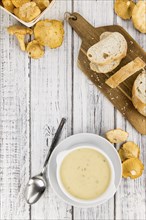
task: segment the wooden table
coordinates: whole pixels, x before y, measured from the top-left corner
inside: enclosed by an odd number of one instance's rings
[[[114,198],[105,204],[95,208],[85,209],[74,208],[61,201],[52,190],[49,186],[44,195],[39,202],[31,207],[25,203],[23,195],[24,191],[24,187],[30,176],[38,173],[42,167],[48,148],[61,117],[64,116],[68,119],[66,126],[62,135],[62,139],[73,134],[81,132],[89,132],[102,135],[109,129],[119,127],[129,132],[129,140],[135,141],[141,147],[141,158],[146,165],[146,137],[140,135],[121,115],[85,76],[77,67],[76,63],[79,47],[81,42],[77,35],[73,33],[69,25],[65,21],[65,40],[61,48],[53,50],[46,48],[45,58],[38,60],[31,59],[19,49],[17,41],[14,37],[8,35],[6,29],[9,25],[16,24],[16,20],[6,14],[0,10],[0,220],[54,220],[85,220],[83,219],[93,220],[97,219],[102,220],[142,220],[146,219],[146,172],[138,180],[123,179],[119,189]],[[50,12],[49,11],[45,18],[63,19],[65,11],[76,11],[80,13],[92,23],[96,26],[100,26],[112,24],[118,24],[124,27],[142,47],[146,49],[146,37],[134,29],[131,21],[123,21],[113,13],[113,0],[77,0],[57,0]]]

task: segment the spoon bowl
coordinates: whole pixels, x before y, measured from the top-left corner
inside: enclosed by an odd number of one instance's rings
[[[39,175],[32,177],[28,182],[26,186],[25,194],[25,198],[28,204],[32,204],[39,200],[39,199],[42,195],[44,192],[46,188],[46,182],[44,178],[40,173]]]

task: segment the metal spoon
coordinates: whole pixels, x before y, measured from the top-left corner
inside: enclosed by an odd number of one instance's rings
[[[46,188],[47,184],[46,183],[45,173],[50,156],[56,145],[59,139],[60,134],[64,125],[66,121],[65,117],[64,119],[63,117],[56,132],[51,145],[47,156],[41,173],[31,178],[28,182],[25,189],[25,193],[24,195],[27,203],[30,204],[36,203],[40,198],[44,192]]]

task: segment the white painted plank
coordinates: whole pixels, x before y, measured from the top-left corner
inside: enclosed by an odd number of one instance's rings
[[[142,177],[139,178],[135,180],[127,179],[122,179],[122,182],[118,192],[116,195],[116,208],[115,206],[116,214],[116,219],[132,220],[135,219],[142,220],[146,218],[146,196],[145,194],[146,186],[145,182],[146,172],[145,172]],[[128,132],[129,136],[128,140],[136,142],[140,147],[141,149],[141,158],[145,165],[146,167],[146,159],[145,161],[146,155],[145,149],[146,141],[146,136],[142,136],[131,126],[129,122],[124,119],[119,112],[116,111],[116,127],[118,127],[122,128]],[[117,21],[118,24],[124,27],[139,44],[145,49],[146,49],[146,43],[144,35],[139,33],[139,32],[134,29],[131,21],[127,22],[115,16],[115,22]]]
[[[81,72],[76,65],[78,51],[80,44],[78,37],[74,33],[74,51],[72,51],[71,36],[71,28],[67,25],[65,26],[66,34],[65,41],[62,47],[56,50],[47,50],[44,58],[38,61],[32,60],[30,70],[28,65],[29,61],[26,55],[18,49],[18,45],[12,36],[10,39],[4,29],[9,25],[16,22],[8,17],[4,12],[0,11],[0,80],[0,219],[29,219],[29,215],[34,219],[61,219],[72,219],[71,207],[63,203],[54,193],[50,188],[46,191],[44,196],[37,204],[33,206],[29,214],[29,207],[24,201],[23,194],[25,185],[29,177],[29,165],[32,165],[32,175],[38,173],[43,164],[44,159],[48,149],[46,146],[46,123],[50,127],[49,145],[61,117],[68,116],[68,122],[62,136],[62,139],[68,136],[72,133],[72,125],[74,133],[83,132],[91,132],[103,135],[105,131],[114,127],[114,120],[116,127],[120,127],[127,130],[130,134],[129,140],[133,140],[139,143],[142,152],[141,155],[142,160],[146,163],[146,151],[144,146],[146,145],[146,137],[139,135],[122,117],[116,110],[114,119],[114,108]],[[116,196],[115,219],[122,220],[130,219],[131,220],[136,219],[141,220],[146,219],[146,211],[145,204],[146,200],[145,193],[145,180],[146,172],[140,179],[134,181],[130,180],[123,180]],[[83,0],[81,1],[74,1],[74,10],[79,12],[89,20],[93,24],[97,26],[113,24],[113,1],[91,1]],[[89,209],[74,209],[74,219],[114,219],[114,203],[112,199],[110,202],[97,208]],[[53,18],[63,18],[64,11],[71,11],[71,1],[56,1],[56,3],[46,17]],[[125,27],[141,45],[146,50],[146,41],[144,36],[133,29],[131,24],[118,18],[118,23]],[[29,80],[28,76],[31,69],[31,140],[32,144],[31,149],[31,164],[29,164],[29,126],[28,122],[29,116]],[[72,54],[74,54],[74,68],[73,77],[74,81],[73,94],[72,93],[72,73],[71,69],[72,63]],[[72,112],[73,114],[73,125],[72,123]]]
[[[18,44],[14,38],[15,37],[9,37],[5,27],[7,27],[15,22],[15,20],[9,18],[9,16],[0,10],[0,219],[18,219],[20,220],[29,219],[29,208],[26,204],[23,197],[24,187],[29,177],[29,127],[28,123],[29,117],[29,72],[29,61],[27,57],[24,53],[19,50]]]
[[[48,125],[50,133],[49,138],[49,144],[50,144],[55,131],[60,121],[61,117],[65,117],[68,119],[63,132],[61,139],[62,139],[71,134],[71,124],[72,116],[71,112],[72,104],[72,93],[71,95],[72,87],[72,73],[71,68],[72,64],[71,58],[72,54],[71,45],[71,28],[65,24],[65,40],[63,44],[60,48],[52,50],[47,48],[45,54],[44,58],[37,61],[33,60],[31,62],[31,155],[31,159],[32,175],[38,173],[42,167],[47,152],[49,148],[46,145],[46,125]],[[45,193],[38,203],[32,206],[31,211],[31,218],[44,220],[51,219],[72,219],[71,211],[71,207],[60,200],[52,190],[50,186],[49,186]],[[53,7],[46,17],[50,19],[64,19],[64,11],[71,11],[71,1],[57,1]]]
[[[76,34],[74,32],[74,61],[75,59],[74,66],[74,94],[73,107],[74,105],[73,114],[73,125],[74,133],[83,132],[89,132],[104,135],[105,131],[106,131],[114,127],[114,108],[109,102],[99,91],[86,77],[77,67],[77,58],[81,42]],[[113,3],[108,1],[89,1],[74,1],[74,11],[77,11],[91,23],[97,27],[109,24],[113,22],[113,10],[112,12]],[[91,220],[98,219],[114,219],[114,198],[108,202],[100,206],[95,208],[85,209],[74,208],[74,219],[87,219]]]

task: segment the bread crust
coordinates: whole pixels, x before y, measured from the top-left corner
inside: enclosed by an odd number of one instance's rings
[[[96,62],[92,62],[91,60],[90,64],[90,69],[98,73],[106,73],[110,72],[116,68],[120,63],[122,59],[126,56],[127,49],[118,57],[120,58],[110,58],[112,59],[103,64],[97,64]],[[100,41],[101,41],[105,39],[110,36],[110,35],[114,33],[115,32],[103,32],[100,36]]]
[[[99,42],[98,42],[94,45],[89,48],[87,52],[87,56],[89,60],[93,63],[95,63],[101,66],[103,65],[103,66],[107,64],[109,64],[113,61],[121,60],[126,56],[128,47],[127,44],[127,42],[123,35],[118,32],[105,32],[101,34],[101,37]],[[113,57],[108,58],[110,59],[105,59],[105,60],[101,62],[99,61],[97,62],[94,58],[93,60],[93,56],[91,59],[91,55],[96,49],[96,45],[101,42],[103,43],[104,40],[107,40],[105,39],[111,36],[112,37],[111,35],[113,35],[113,40],[115,36],[115,40],[117,37],[118,39],[120,35],[121,36],[123,40],[122,47],[123,45],[123,52]],[[92,49],[92,53],[91,51]]]
[[[117,72],[108,79],[106,80],[106,84],[112,88],[115,88],[121,83],[131,76],[136,72],[141,70],[141,69],[145,67],[146,64],[145,63],[141,58],[138,57],[136,58],[124,66],[120,68]]]
[[[138,111],[140,113],[146,117],[146,103],[142,102],[140,98],[138,96],[137,98],[136,89],[136,80],[138,79],[136,79],[133,86],[132,91],[132,101],[134,106]],[[146,74],[146,73],[142,73],[145,74]]]
[[[110,64],[102,65],[97,65],[96,63],[92,63],[91,61],[90,65],[90,69],[98,73],[108,73],[115,69],[120,63],[121,62],[121,58],[120,60],[116,60],[111,62]]]

